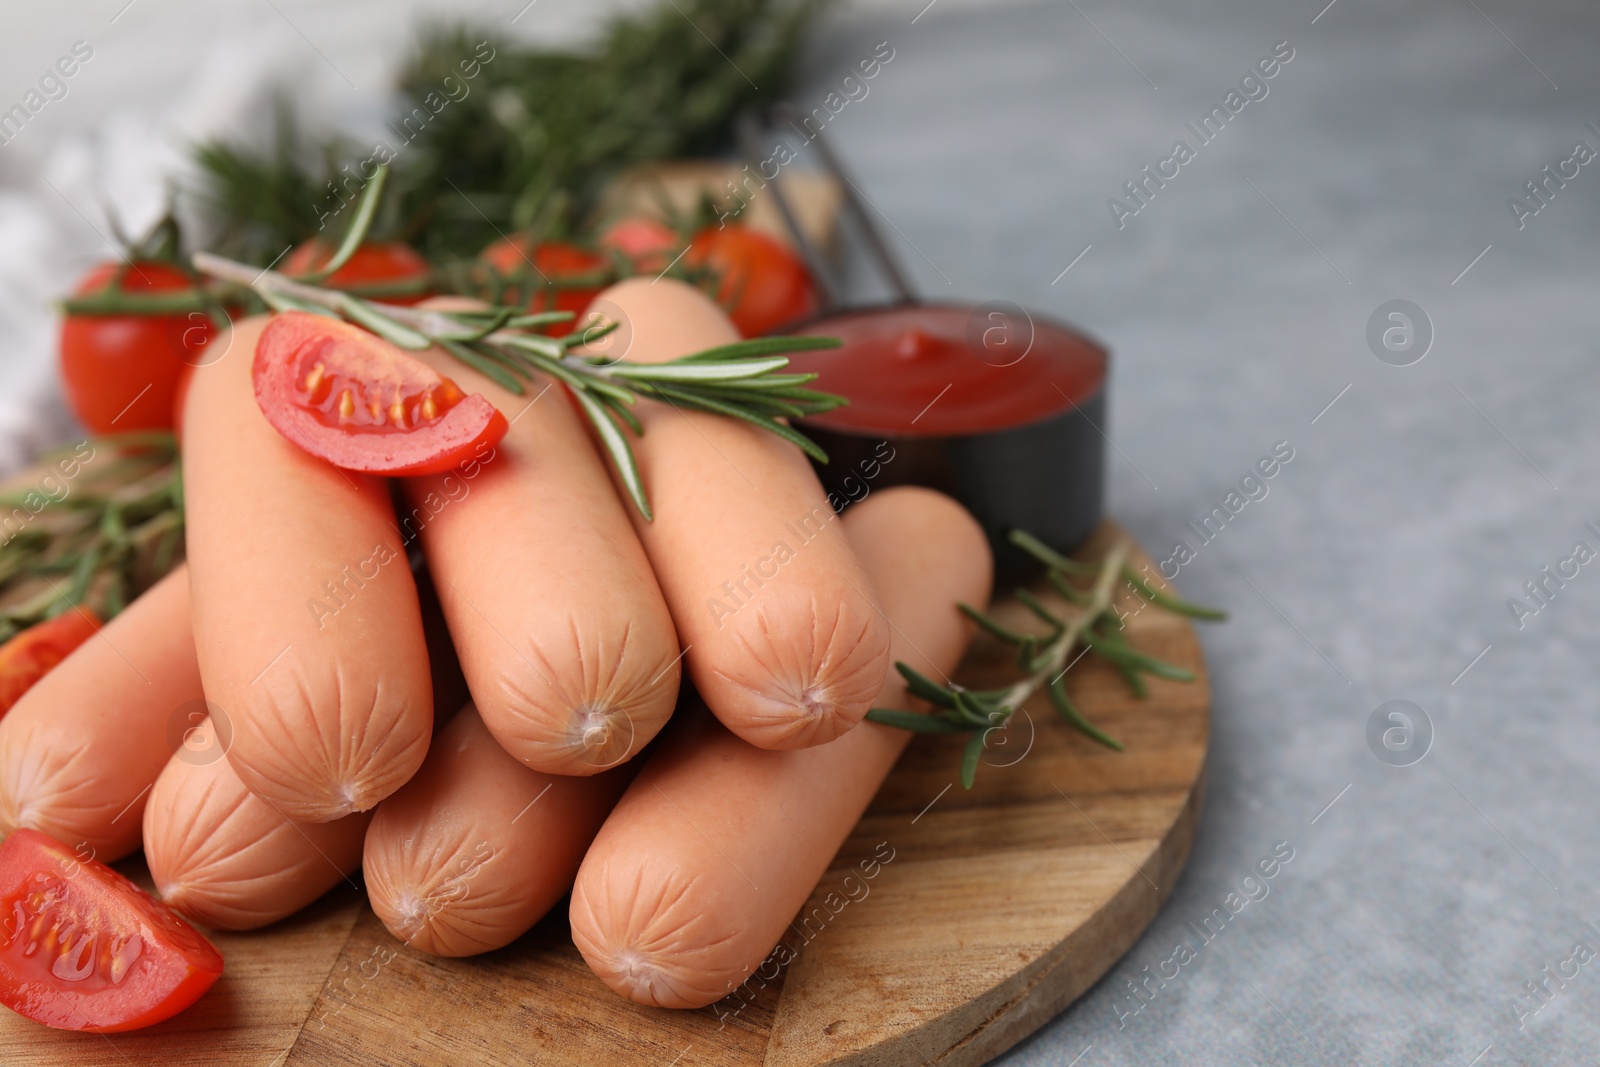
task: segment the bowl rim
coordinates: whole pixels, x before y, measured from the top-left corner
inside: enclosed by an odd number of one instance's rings
[[[910,433],[863,427],[837,427],[827,422],[829,412],[799,420],[798,425],[838,434],[860,437],[877,437],[892,440],[957,440],[1003,434],[1039,425],[1077,413],[1083,405],[1105,395],[1110,380],[1111,352],[1109,347],[1093,335],[1071,323],[1045,315],[1039,315],[1017,303],[1036,330],[1040,324],[1087,345],[1101,363],[1100,385],[1078,401],[1069,399],[1063,407],[1028,422],[965,433]],[[817,325],[834,319],[890,311],[899,311],[919,308],[964,311],[971,312],[984,303],[947,300],[892,300],[883,302],[840,306],[799,319],[774,331],[774,335],[811,331]]]

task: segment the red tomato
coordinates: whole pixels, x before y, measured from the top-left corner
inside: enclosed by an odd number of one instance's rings
[[[300,311],[278,314],[265,328],[257,345],[252,372],[256,400],[267,419],[288,441],[342,468],[374,474],[417,475],[448,471],[483,446],[496,444],[508,429],[507,419],[480,394],[464,395],[455,383],[388,342],[360,328],[326,317]]]
[[[683,242],[677,231],[658,220],[641,216],[631,216],[614,223],[599,238],[600,247],[620,252],[629,259],[639,273],[659,273],[669,266]]]
[[[481,258],[503,276],[529,276],[532,295],[527,307],[530,312],[557,310],[581,313],[610,280],[611,262],[605,256],[573,244],[557,241],[540,242],[530,251],[530,239],[523,235],[515,235],[496,242],[483,251]],[[564,336],[578,324],[575,320],[546,328],[550,336]]]
[[[89,608],[68,609],[62,614],[28,628],[0,645],[0,716],[9,710],[25,692],[100,628],[100,621]]]
[[[346,263],[318,284],[330,288],[348,290],[362,296],[365,289],[379,292],[388,287],[416,283],[420,287],[413,294],[390,296],[372,295],[372,300],[400,305],[415,305],[431,295],[421,285],[429,276],[428,263],[418,252],[403,242],[367,243],[359,246]],[[330,260],[338,246],[313,238],[296,247],[283,262],[280,272],[292,276],[312,273]]]
[[[63,323],[60,351],[60,368],[68,402],[83,425],[95,434],[172,428],[173,397],[178,377],[186,366],[200,361],[201,351],[216,331],[208,315],[198,312],[154,316],[69,314]],[[178,292],[193,287],[190,279],[174,266],[158,262],[137,261],[131,266],[108,261],[97,266],[74,288],[73,296],[87,296],[106,291],[119,271],[124,271],[118,291],[141,295]]]
[[[717,298],[729,309],[730,318],[745,338],[763,335],[815,313],[819,304],[810,276],[802,262],[793,252],[771,237],[738,224],[702,229],[695,237],[684,260],[687,265],[709,269],[720,276]]]
[[[0,846],[0,1003],[28,1018],[55,1028],[113,1033],[145,1027],[166,1020],[196,1001],[221,975],[224,961],[213,945],[175,913],[103,863],[79,857],[49,836],[30,829],[15,829]]]

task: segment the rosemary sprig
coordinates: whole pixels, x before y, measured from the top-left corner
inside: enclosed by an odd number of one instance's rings
[[[1145,696],[1144,674],[1180,681],[1194,681],[1194,673],[1132,648],[1123,637],[1123,618],[1113,604],[1120,584],[1125,584],[1147,602],[1177,613],[1205,619],[1225,619],[1225,613],[1183,601],[1151,586],[1128,563],[1129,543],[1118,542],[1099,565],[1068,559],[1025,531],[1014,531],[1009,539],[1045,566],[1047,581],[1079,611],[1065,619],[1024,588],[1016,591],[1017,600],[1050,629],[1044,633],[1025,633],[1006,626],[983,611],[963,603],[957,607],[993,637],[1017,647],[1017,665],[1025,676],[1005,689],[971,690],[956,684],[940,685],[902,662],[895,663],[910,694],[936,706],[930,715],[891,709],[871,709],[868,720],[914,732],[940,734],[970,732],[961,763],[961,784],[971,789],[988,732],[1005,727],[1014,713],[1043,687],[1060,718],[1105,746],[1121,751],[1122,744],[1090,723],[1070,700],[1064,678],[1080,645],[1113,665],[1139,697]],[[1072,585],[1072,578],[1094,578],[1087,590]]]
[[[672,158],[714,155],[730,146],[732,120],[740,111],[783,96],[806,28],[828,0],[676,0],[638,6],[606,21],[593,40],[577,48],[555,50],[546,43],[517,41],[495,30],[440,24],[419,27],[418,48],[401,70],[399,102],[378,137],[395,158],[397,193],[378,230],[417,246],[435,265],[474,255],[503,233],[533,229],[543,238],[582,238],[601,222],[607,180],[637,164]],[[265,265],[286,247],[321,233],[319,215],[339,202],[332,190],[372,155],[372,140],[322,135],[299,127],[287,105],[280,105],[276,136],[264,152],[214,141],[196,149],[200,180],[188,192],[212,232],[206,246],[237,260]]]
[[[115,616],[143,590],[170,571],[182,557],[184,533],[183,493],[177,446],[172,434],[151,432],[98,438],[43,455],[40,462],[56,472],[35,486],[0,493],[0,604],[0,641],[81,604],[94,609],[103,621]]]
[[[570,312],[525,313],[516,307],[494,306],[472,311],[442,312],[381,304],[201,251],[193,256],[194,269],[216,280],[249,289],[276,311],[297,310],[349,320],[404,349],[423,350],[435,344],[516,395],[525,393],[524,382],[540,372],[565,384],[578,400],[635,505],[648,520],[652,514],[626,431],[644,432],[631,408],[641,396],[680,407],[741,419],[789,441],[821,463],[828,457],[816,444],[781,420],[829,411],[845,403],[844,398],[805,387],[816,374],[779,374],[789,363],[785,353],[838,346],[837,339],[807,336],[750,339],[656,365],[609,359],[581,349],[614,331],[618,325],[595,320],[559,339],[535,331],[540,327],[573,318]],[[384,185],[382,169],[366,189],[340,251],[346,255],[362,242]]]

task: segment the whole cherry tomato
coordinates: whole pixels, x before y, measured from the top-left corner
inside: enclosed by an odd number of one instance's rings
[[[612,263],[605,255],[568,242],[546,241],[535,243],[526,235],[514,235],[496,242],[484,250],[480,257],[502,275],[527,279],[525,286],[532,294],[527,307],[530,312],[561,310],[580,314],[611,279]],[[576,319],[553,325],[546,331],[553,336],[563,336],[576,327]]]
[[[661,221],[643,216],[629,216],[609,226],[598,239],[602,248],[614,250],[624,255],[639,273],[659,273],[669,266],[683,243],[679,233]]]
[[[81,423],[95,434],[171,428],[174,395],[178,379],[186,367],[202,361],[202,351],[216,333],[211,318],[201,311],[160,315],[70,313],[64,319],[60,348],[60,369],[67,400]],[[132,263],[108,262],[99,264],[79,282],[72,295],[79,298],[105,293],[114,282],[120,292],[138,296],[180,293],[194,287],[190,278],[174,266],[161,262],[136,260]]]
[[[688,267],[709,269],[720,277],[716,295],[743,336],[752,337],[763,335],[813,314],[818,308],[818,299],[808,271],[800,259],[777,240],[740,224],[704,228],[695,236],[683,261]]]
[[[429,297],[426,282],[430,272],[427,262],[414,248],[401,242],[365,243],[358,247],[349,260],[330,276],[316,284],[346,291],[380,302],[402,305],[414,305]],[[336,245],[313,238],[296,247],[287,257],[279,269],[281,273],[294,276],[312,273],[328,262],[336,250]]]

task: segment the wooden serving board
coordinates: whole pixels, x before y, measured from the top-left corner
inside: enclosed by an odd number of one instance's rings
[[[916,738],[803,909],[819,907],[863,859],[888,856],[864,895],[842,907],[777,978],[749,1002],[700,1011],[645,1009],[620,999],[589,972],[570,940],[563,906],[511,947],[468,960],[439,960],[407,948],[384,930],[354,885],[342,887],[303,913],[259,933],[215,935],[227,972],[207,996],[176,1019],[142,1032],[104,1036],[56,1032],[0,1011],[0,1063],[17,1067],[168,1065],[279,1067],[453,1067],[458,1064],[636,1067],[819,1067],[823,1065],[968,1065],[985,1063],[1032,1032],[1084,992],[1128,950],[1170,893],[1190,851],[1199,813],[1209,730],[1209,694],[1200,647],[1187,620],[1147,607],[1129,620],[1131,644],[1200,674],[1193,685],[1151,679],[1149,699],[1135,699],[1112,669],[1087,656],[1068,675],[1074,700],[1088,717],[1127,746],[1113,753],[1059,722],[1045,700],[1034,700],[1006,739],[986,756],[970,793],[956,781],[963,738]],[[980,636],[957,676],[969,685],[990,686],[1011,678],[1009,648]],[[1122,533],[1107,523],[1083,555],[1091,558]],[[1026,615],[1015,602],[1002,602],[995,613],[1023,628]],[[136,861],[125,869],[149,881]],[[1140,603],[1125,591],[1125,611]]]
[[[772,196],[761,194],[768,183],[739,163],[714,160],[679,160],[644,165],[619,177],[607,191],[602,203],[602,213],[617,215],[632,214],[661,215],[664,209],[691,217],[707,193],[725,210],[744,205],[738,221],[793,248],[796,243]],[[799,227],[812,246],[826,251],[832,247],[844,192],[836,180],[824,172],[790,168],[780,180]]]

